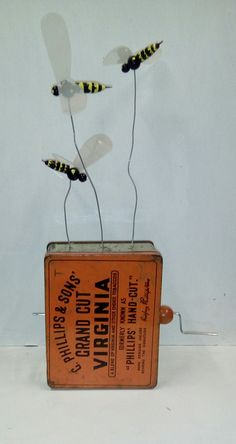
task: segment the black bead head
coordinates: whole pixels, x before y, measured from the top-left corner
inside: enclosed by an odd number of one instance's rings
[[[137,56],[131,56],[128,61],[128,62],[130,69],[134,70],[138,69],[141,63],[141,61],[139,57]]]
[[[85,173],[80,173],[79,176],[79,181],[84,182],[87,180],[87,177]]]
[[[52,94],[55,96],[59,96],[59,90],[57,85],[53,85],[53,87],[51,89]]]
[[[76,168],[70,168],[68,172],[67,173],[68,178],[73,181],[77,180],[78,178],[79,180],[80,175],[79,170]]]
[[[124,64],[123,64],[121,68],[122,72],[127,73],[130,69],[129,65],[128,64],[128,63]]]

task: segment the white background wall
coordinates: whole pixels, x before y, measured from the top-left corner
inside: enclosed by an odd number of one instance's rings
[[[69,31],[73,56],[72,77],[82,79],[95,79],[113,84],[113,89],[89,98],[87,108],[75,118],[79,144],[98,132],[105,132],[113,141],[113,153],[89,169],[100,196],[106,239],[129,239],[131,234],[131,206],[133,191],[127,178],[126,167],[130,147],[132,111],[132,75],[123,75],[118,66],[104,67],[101,60],[116,45],[127,45],[135,51],[154,41],[164,40],[161,53],[153,65],[144,66],[136,73],[138,82],[136,144],[132,169],[139,188],[136,239],[152,239],[164,256],[163,301],[183,314],[186,328],[205,330],[217,329],[221,332],[219,338],[185,337],[179,334],[176,322],[162,329],[161,344],[235,344],[236,277],[235,269],[236,223],[236,156],[235,152],[236,66],[235,50],[236,46],[236,4],[234,0],[147,0],[142,3],[132,0],[68,0],[15,0],[7,1],[1,0],[0,29],[1,130],[0,135],[1,162],[0,187],[1,210],[0,231],[1,308],[0,313],[0,344],[42,343],[44,339],[43,319],[33,317],[31,312],[44,310],[43,258],[47,242],[55,240],[64,240],[63,201],[68,183],[55,176],[40,161],[53,152],[57,152],[72,160],[74,152],[69,117],[62,114],[58,100],[50,94],[50,86],[55,81],[41,35],[40,23],[43,16],[49,12],[57,12],[63,16]],[[83,186],[74,187],[69,204],[71,238],[78,240],[99,239],[99,229],[93,195],[87,182]]]

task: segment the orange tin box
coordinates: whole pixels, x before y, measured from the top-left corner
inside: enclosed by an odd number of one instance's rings
[[[151,241],[137,242],[105,242],[103,250],[99,242],[76,243],[49,243],[45,257],[46,333],[47,371],[48,384],[54,388],[153,388],[157,383],[157,376],[159,337],[160,317],[161,284],[162,278],[162,257]]]

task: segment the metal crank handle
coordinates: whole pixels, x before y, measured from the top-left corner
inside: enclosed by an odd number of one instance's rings
[[[182,315],[178,312],[173,311],[169,306],[164,306],[164,305],[160,307],[160,324],[166,324],[170,323],[173,319],[174,316],[178,317],[179,321],[179,328],[181,333],[187,335],[199,335],[214,336],[218,336],[218,332],[212,332],[198,331],[192,330],[188,331],[183,329]]]

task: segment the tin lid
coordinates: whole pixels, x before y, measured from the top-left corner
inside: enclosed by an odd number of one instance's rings
[[[146,252],[157,251],[152,241],[135,241],[132,243],[129,241],[116,241],[118,242],[110,241],[104,242],[104,246],[102,248],[101,242],[73,242],[67,243],[69,242],[50,242],[47,246],[47,253],[61,253],[70,252],[75,253],[79,252],[80,253],[101,252],[108,253],[106,252],[118,253]]]

